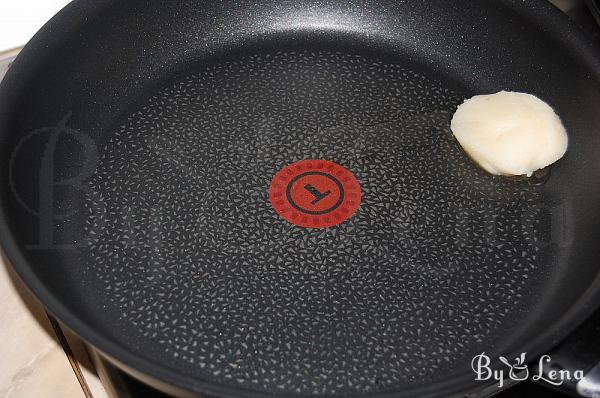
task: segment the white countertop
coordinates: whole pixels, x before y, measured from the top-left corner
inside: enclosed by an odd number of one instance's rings
[[[69,0],[0,0],[0,52],[23,46],[45,23],[61,9],[71,1]]]

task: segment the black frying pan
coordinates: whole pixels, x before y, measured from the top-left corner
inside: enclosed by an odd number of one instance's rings
[[[596,308],[600,294],[598,259],[600,250],[600,61],[597,44],[588,42],[558,11],[544,1],[218,1],[79,1],[74,2],[51,21],[22,52],[0,87],[1,229],[3,247],[19,274],[54,315],[126,370],[170,392],[228,396],[446,396],[478,391],[494,382],[476,382],[469,365],[473,356],[484,351],[494,358],[526,352],[530,360],[550,349]],[[465,97],[503,89],[533,93],[551,104],[561,116],[571,136],[567,157],[530,180],[489,176],[465,157],[448,130],[452,113]],[[333,161],[358,178],[363,193],[359,209],[344,222],[327,228],[302,228],[279,217],[268,199],[272,177],[291,163],[308,159]],[[314,198],[327,193],[312,185]]]

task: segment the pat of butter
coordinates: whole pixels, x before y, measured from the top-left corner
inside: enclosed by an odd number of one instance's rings
[[[567,133],[560,119],[549,105],[535,96],[524,93],[502,91],[495,94],[474,96],[459,106],[451,122],[451,130],[462,147],[480,166],[491,174],[502,175],[530,175],[535,171],[546,167],[563,157],[568,147],[568,138]]]

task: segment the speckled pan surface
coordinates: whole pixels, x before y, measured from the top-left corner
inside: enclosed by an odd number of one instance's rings
[[[600,102],[600,93],[593,49],[552,9],[543,3],[475,2],[462,11],[444,1],[418,2],[206,2],[79,1],[70,7],[26,49],[0,90],[0,99],[13,95],[0,110],[4,191],[2,195],[3,243],[19,272],[46,305],[67,324],[115,360],[162,384],[217,396],[296,396],[421,395],[446,396],[480,388],[469,371],[472,356],[483,351],[506,355],[547,350],[590,311],[597,293],[597,245],[591,244],[600,237],[597,183],[600,137],[592,132],[600,125],[593,104]],[[554,105],[572,134],[570,153],[541,180],[529,181],[488,176],[466,157],[448,131],[451,114],[466,96],[501,89],[517,89],[534,93]],[[359,179],[363,194],[359,209],[349,220],[327,229],[298,228],[278,216],[269,202],[270,179],[284,166],[305,159],[324,159],[341,165]],[[52,194],[52,207],[40,200]],[[41,214],[54,213],[50,223]]]
[[[101,292],[109,323],[138,333],[125,332],[147,355],[149,350],[183,372],[265,392],[343,395],[384,391],[429,382],[452,372],[457,364],[468,364],[474,354],[494,347],[537,293],[526,285],[531,277],[544,277],[539,261],[546,261],[535,242],[543,236],[541,198],[535,187],[485,175],[465,157],[448,129],[449,118],[466,93],[455,93],[446,85],[400,65],[341,52],[301,51],[260,54],[212,66],[161,88],[111,135],[90,185],[92,189],[87,206],[97,217],[90,218],[88,227],[97,237],[81,254],[93,287]],[[267,199],[270,180],[279,168],[301,159],[327,159],[343,165],[357,175],[365,195],[356,215],[339,226],[318,230],[297,227],[279,218]]]

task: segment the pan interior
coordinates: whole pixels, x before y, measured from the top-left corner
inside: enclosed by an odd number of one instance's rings
[[[407,60],[353,50],[302,49],[234,54],[191,69],[163,83],[139,102],[107,136],[85,199],[87,242],[77,251],[89,306],[103,307],[96,315],[115,338],[138,353],[193,377],[269,393],[348,395],[396,390],[428,384],[468,368],[474,354],[502,349],[498,345],[529,312],[548,274],[547,251],[537,243],[549,235],[540,188],[520,181],[486,175],[466,157],[453,138],[448,125],[454,109],[473,92],[448,78]],[[364,197],[358,212],[344,224],[324,229],[299,228],[279,218],[269,203],[268,190],[271,179],[283,166],[304,159],[323,159],[342,164],[360,180]]]

